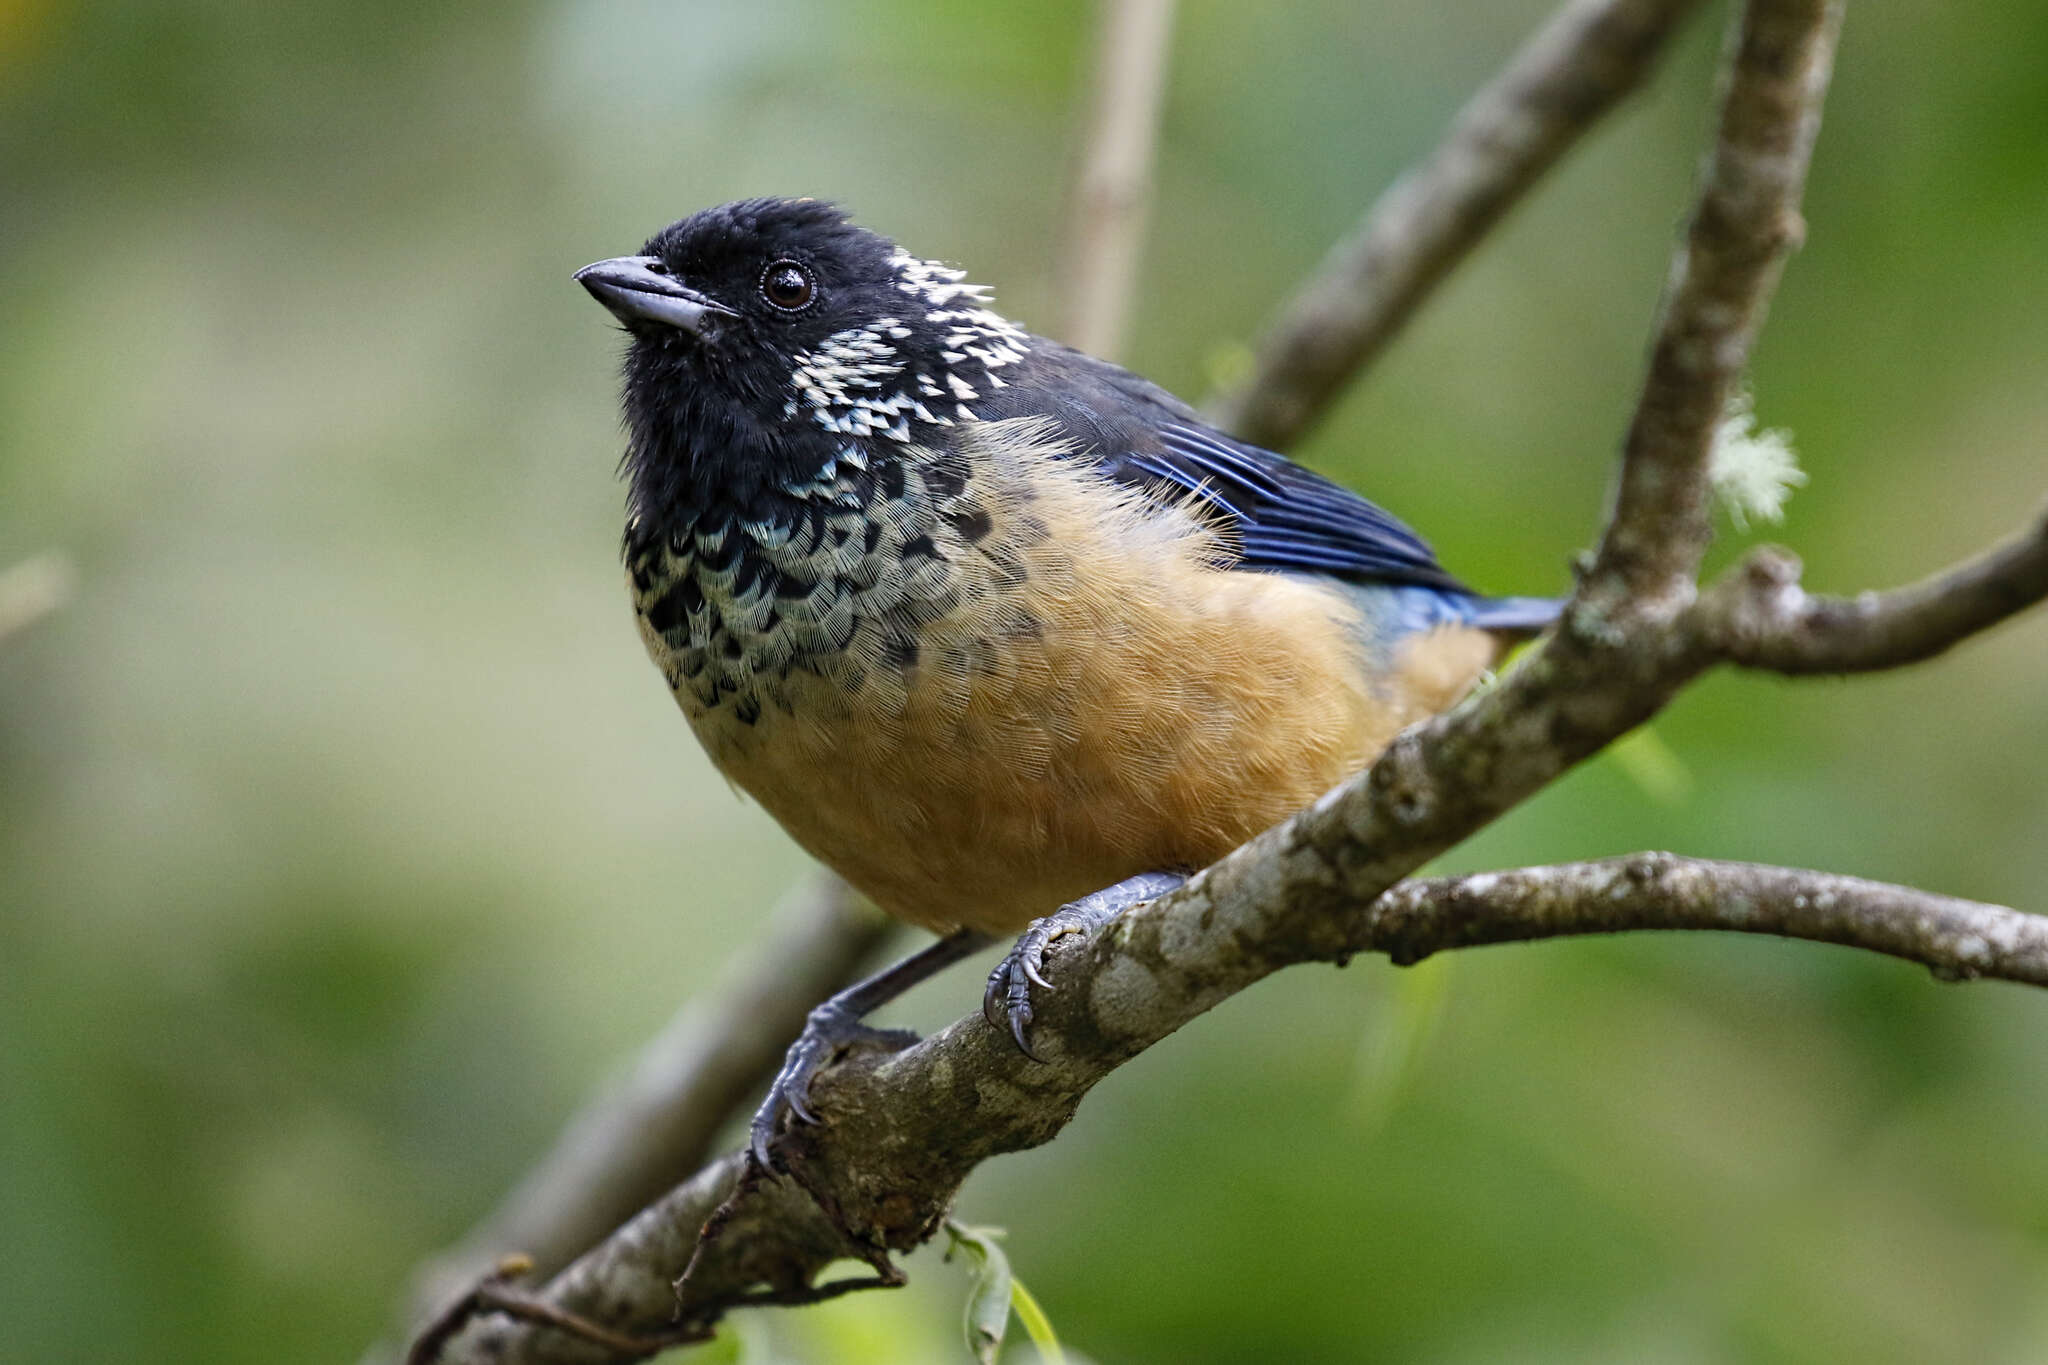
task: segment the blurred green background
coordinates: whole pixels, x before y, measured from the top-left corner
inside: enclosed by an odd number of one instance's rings
[[[54,550],[76,567],[73,601],[0,645],[0,1360],[348,1361],[380,1330],[412,1264],[479,1216],[593,1086],[749,939],[804,860],[709,770],[636,641],[617,569],[616,333],[568,275],[691,209],[747,193],[833,196],[921,253],[963,262],[1027,323],[1055,321],[1055,257],[1093,26],[1086,4],[599,1],[278,5],[253,0],[5,0],[0,29],[0,569]],[[1069,1344],[1100,1362],[2027,1362],[2048,1359],[2048,997],[1809,945],[1668,936],[1485,950],[1415,968],[1302,969],[1231,1002],[1104,1084],[1056,1145],[986,1167],[962,1196],[962,1217],[1010,1227],[1009,1252]],[[1792,429],[1812,480],[1778,530],[1830,590],[1904,582],[2013,529],[2048,492],[2048,9],[2028,0],[1854,6],[1808,200],[1811,242],[1791,267],[1753,373],[1761,421]],[[1301,453],[1422,526],[1451,566],[1495,591],[1555,591],[1594,530],[1703,133],[1720,10],[1694,25],[1649,94],[1599,131],[1453,282]],[[1649,781],[1613,755],[1592,763],[1451,859],[1463,868],[1656,848],[1821,866],[2048,909],[2048,620],[2037,614],[1928,667],[1840,685],[1713,677],[1658,723],[1684,770]],[[1190,396],[1230,369],[1272,305],[1548,9],[1541,1],[1188,2],[1181,13],[1132,364]],[[956,1362],[963,1274],[924,1254],[909,1290],[744,1323],[749,1361]],[[979,978],[963,969],[920,991],[897,1015],[928,1027],[971,1007]]]

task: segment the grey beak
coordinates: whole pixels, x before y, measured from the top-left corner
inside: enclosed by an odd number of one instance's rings
[[[657,323],[702,335],[708,318],[739,316],[732,310],[676,282],[658,257],[636,256],[602,260],[578,270],[574,277],[622,323]]]

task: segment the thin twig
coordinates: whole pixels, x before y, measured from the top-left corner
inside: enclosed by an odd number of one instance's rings
[[[1374,359],[1439,283],[1581,135],[1644,81],[1674,31],[1700,0],[1574,0],[1564,5],[1460,111],[1439,147],[1387,189],[1288,302],[1260,340],[1251,379],[1209,406],[1210,419],[1250,441],[1277,449],[1293,443],[1325,413],[1337,394]]]
[[[478,1280],[474,1286],[437,1312],[408,1348],[403,1365],[436,1365],[448,1343],[474,1319],[491,1312],[557,1332],[572,1342],[592,1348],[605,1360],[628,1361],[643,1359],[671,1347],[709,1340],[713,1332],[707,1327],[691,1325],[645,1335],[621,1333],[511,1287],[511,1281],[532,1271],[530,1259],[509,1255]]]
[[[1971,560],[1917,584],[1884,593],[1869,592],[1850,598],[1808,595],[1798,584],[1799,562],[1785,550],[1755,551],[1743,568],[1706,595],[1692,614],[1696,626],[1730,662],[1788,674],[1838,674],[1893,668],[1929,659],[1976,633],[2048,598],[2048,511],[2034,527]]]
[[[1096,58],[1092,111],[1072,192],[1071,219],[1062,257],[1066,297],[1064,337],[1072,346],[1111,359],[1121,350],[1151,201],[1153,161],[1173,26],[1174,0],[1104,0]]]
[[[1989,977],[2048,987],[2048,916],[2023,914],[2006,908],[1825,872],[1649,853],[1599,861],[1403,882],[1351,919],[1357,950],[1385,952],[1404,965],[1445,949],[1581,935],[1648,930],[1703,930],[1766,934],[1860,948],[1920,963],[1944,981]]]
[[[511,1255],[502,1259],[464,1292],[452,1298],[431,1315],[419,1328],[404,1356],[404,1365],[429,1365],[438,1360],[446,1346],[480,1311],[480,1293],[485,1284],[510,1280],[531,1271],[531,1261],[523,1256]]]
[[[1691,600],[1700,563],[1713,534],[1708,462],[1713,440],[1763,321],[1784,261],[1804,238],[1799,209],[1842,16],[1842,0],[1767,0],[1738,10],[1725,71],[1719,129],[1684,247],[1677,256],[1645,381],[1624,446],[1618,495],[1585,595],[1596,603],[1624,594],[1640,605],[1682,607]]]

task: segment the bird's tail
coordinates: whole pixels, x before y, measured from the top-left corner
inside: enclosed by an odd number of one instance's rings
[[[1554,623],[1564,607],[1566,598],[1516,597],[1490,598],[1474,597],[1464,600],[1463,618],[1466,624],[1516,637],[1532,637]]]
[[[1532,637],[1551,625],[1562,611],[1566,598],[1513,597],[1489,598],[1471,592],[1413,584],[1363,584],[1350,586],[1351,594],[1377,629],[1397,637],[1447,626],[1470,626],[1518,639]]]

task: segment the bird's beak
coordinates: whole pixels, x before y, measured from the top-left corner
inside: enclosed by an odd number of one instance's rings
[[[702,335],[707,329],[707,320],[716,317],[737,317],[736,312],[673,280],[658,257],[634,256],[603,260],[579,269],[573,277],[620,321],[629,324],[653,322]]]

